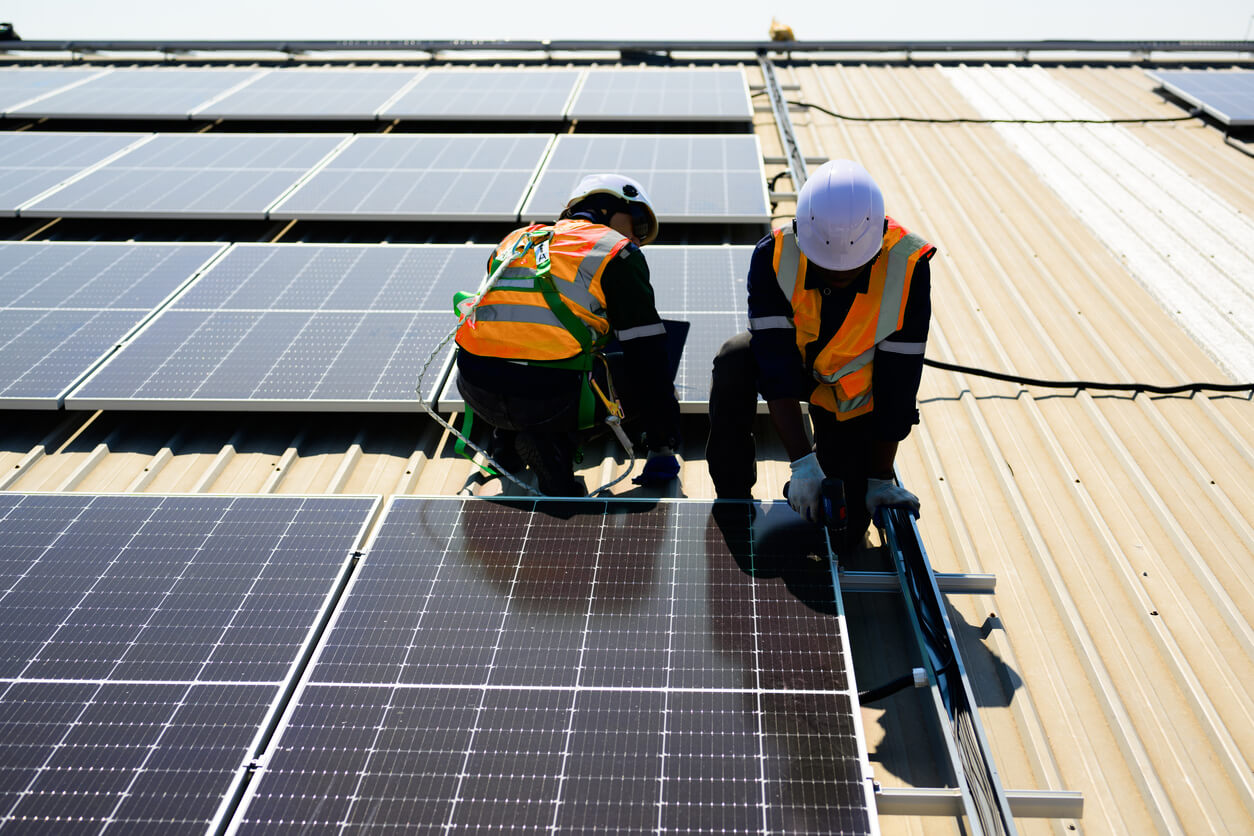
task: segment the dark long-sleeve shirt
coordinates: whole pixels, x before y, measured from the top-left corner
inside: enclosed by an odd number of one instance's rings
[[[792,319],[792,305],[778,284],[774,267],[774,236],[768,235],[758,243],[751,259],[747,285],[752,350],[758,367],[760,393],[767,400],[786,398],[806,401],[816,384],[812,371],[815,356],[841,327],[858,293],[867,293],[870,274],[869,267],[845,288],[830,286],[807,270],[806,288],[822,288],[819,337],[808,346],[808,357],[802,358],[793,328],[785,326],[780,318]],[[903,326],[876,347],[873,377],[873,436],[884,441],[901,441],[919,420],[916,404],[931,313],[930,292],[930,268],[927,259],[920,259],[914,268]]]

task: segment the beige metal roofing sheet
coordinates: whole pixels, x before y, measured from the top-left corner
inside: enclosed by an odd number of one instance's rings
[[[921,422],[898,455],[901,478],[924,502],[920,530],[937,571],[993,572],[999,580],[995,597],[949,596],[1004,784],[1011,789],[1071,789],[1085,793],[1085,816],[1078,822],[1019,821],[1023,833],[1254,833],[1254,525],[1254,415],[1248,395],[1153,396],[1031,388],[929,368],[920,393]],[[807,158],[854,157],[866,164],[885,190],[889,214],[934,242],[932,358],[1037,377],[1159,383],[1230,380],[1223,367],[1152,293],[1128,259],[1023,154],[1010,133],[995,125],[849,121],[794,108],[793,118]],[[290,416],[103,413],[96,416],[5,413],[0,487],[25,490],[261,491],[452,494],[464,488],[471,470],[434,425],[419,416]],[[959,89],[966,69],[916,64],[799,64],[778,67],[789,97],[860,116],[980,117],[980,109]],[[1194,120],[1089,131],[1095,153],[1113,144],[1153,155],[1249,223],[1254,211],[1254,162],[1224,142],[1217,128]],[[1010,69],[1010,83],[1065,90],[1108,117],[1178,116],[1140,69],[1125,65]],[[884,785],[935,785],[941,779],[925,741],[922,700],[906,692],[863,711],[873,766]],[[888,652],[901,611],[891,596],[846,595],[861,685],[896,677],[905,658]],[[703,457],[704,419],[686,417],[680,496],[713,495]],[[789,472],[783,450],[762,419],[758,497],[777,498]],[[957,832],[951,819],[884,819],[885,833]],[[1254,247],[1237,223],[1233,282],[1253,298],[1254,269],[1241,272]],[[617,472],[609,445],[590,450],[582,474],[591,487]],[[754,124],[767,158],[783,158],[769,109],[759,96]],[[782,195],[775,210],[781,223],[793,207]]]

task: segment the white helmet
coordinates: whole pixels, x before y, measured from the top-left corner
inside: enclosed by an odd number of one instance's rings
[[[880,190],[867,171],[858,163],[847,160],[832,160],[819,167],[803,186],[797,199],[797,244],[808,260],[826,269],[843,271],[858,268],[870,261],[882,248],[885,217],[883,198]]]
[[[604,194],[614,196],[627,203],[632,216],[635,235],[640,239],[641,245],[648,244],[657,237],[659,226],[657,218],[650,201],[641,184],[635,180],[624,175],[603,173],[586,175],[582,178],[569,197],[562,216],[566,217],[571,209],[591,195]]]

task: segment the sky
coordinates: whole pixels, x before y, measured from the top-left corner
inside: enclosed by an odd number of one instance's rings
[[[416,39],[765,40],[772,16],[791,26],[799,40],[1033,40],[1065,39],[1130,40],[1246,40],[1254,19],[1254,0],[1051,0],[1047,2],[1018,3],[995,0],[898,0],[893,5],[851,0],[788,2],[628,0],[612,5],[466,0],[459,2],[420,0],[208,0],[204,2],[157,0],[0,0],[0,21],[12,22],[21,37],[28,40],[199,39]]]

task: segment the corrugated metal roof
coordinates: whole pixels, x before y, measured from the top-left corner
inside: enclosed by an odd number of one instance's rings
[[[1254,413],[1248,395],[1155,396],[1033,388],[930,368],[920,393],[921,421],[897,458],[902,479],[923,501],[921,532],[936,570],[994,573],[999,583],[995,597],[949,596],[1002,779],[1008,789],[1076,789],[1086,796],[1082,821],[1019,823],[1022,833],[1254,832],[1254,524]],[[883,187],[890,214],[940,247],[933,265],[933,331],[927,354],[936,359],[1039,378],[1166,383],[1230,380],[1246,368],[1241,324],[1254,306],[1254,164],[1203,121],[1093,126],[850,121],[796,108],[792,116],[807,158],[853,157],[863,162]],[[436,426],[421,415],[65,414],[7,412],[0,439],[0,487],[13,490],[454,494],[473,476]],[[992,107],[1124,118],[1180,115],[1137,66],[983,67],[797,61],[777,65],[789,97],[852,116],[987,117]],[[873,765],[885,785],[934,785],[944,780],[929,756],[921,698],[907,692],[863,711]],[[885,651],[903,614],[892,597],[848,594],[851,630],[863,686],[895,676],[903,659]],[[713,496],[703,457],[704,418],[688,417],[679,496]],[[758,497],[777,498],[788,472],[785,454],[763,420]],[[784,158],[770,111],[760,98],[754,126],[769,160]],[[609,444],[588,453],[582,475],[591,487],[616,473]],[[884,832],[954,832],[953,820],[883,819]],[[1173,291],[1205,276],[1191,301],[1226,301],[1199,320]],[[793,208],[783,197],[775,210],[780,223]],[[1225,327],[1234,336],[1204,346]]]

